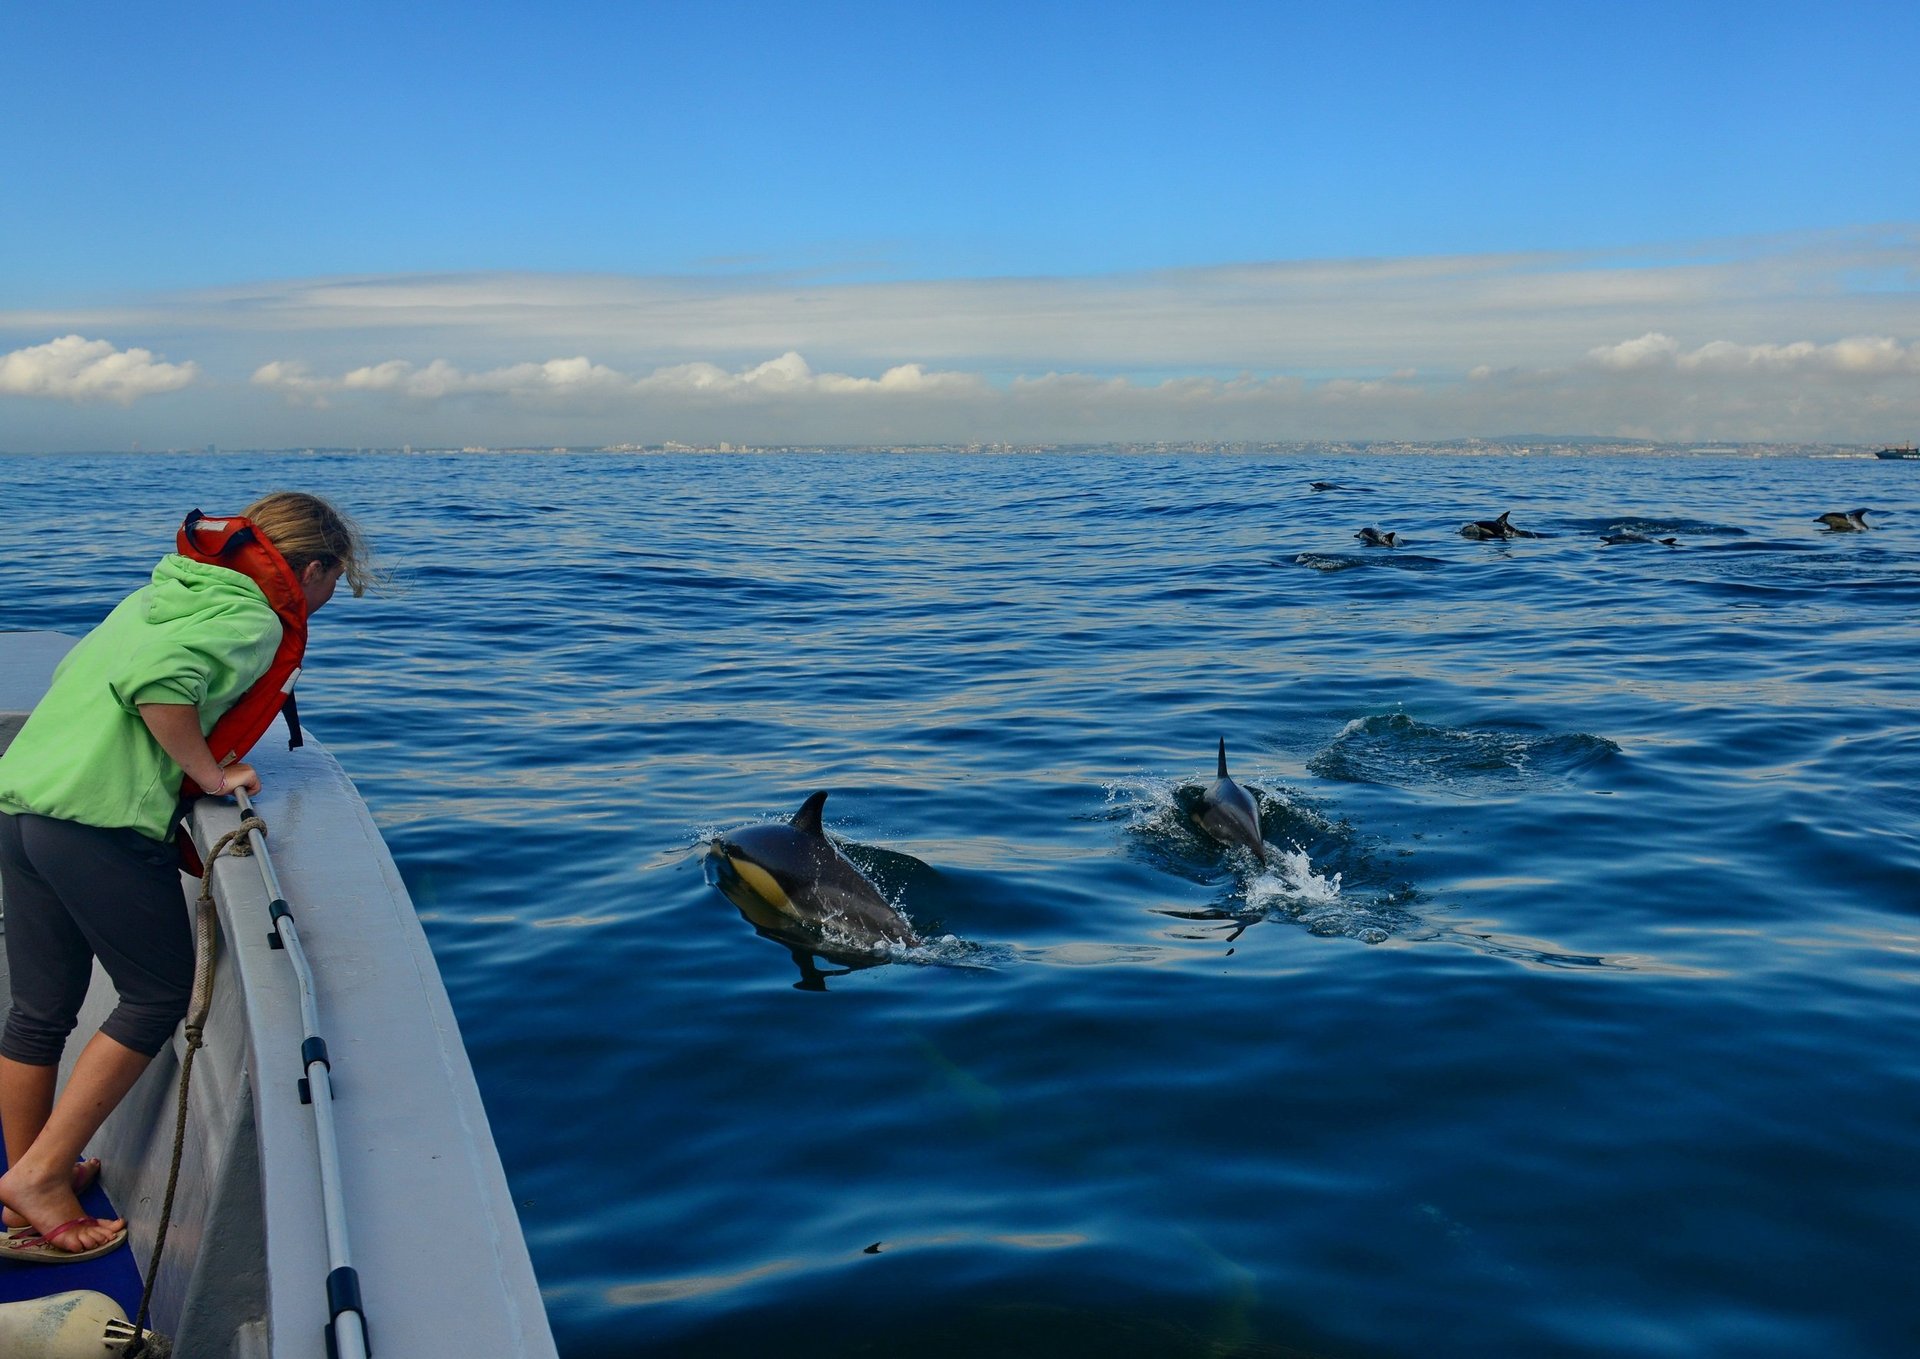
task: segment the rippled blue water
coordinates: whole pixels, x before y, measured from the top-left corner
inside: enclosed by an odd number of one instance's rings
[[[317,457],[0,458],[0,627],[85,630],[143,576],[185,507],[231,510],[270,486],[314,488],[359,512],[404,590],[335,604],[317,620],[302,713],[358,780],[416,897],[463,1025],[564,1355],[1906,1355],[1920,1350],[1914,1278],[1920,1078],[1920,464],[1825,460],[1229,456]],[[715,830],[785,817],[824,787],[827,824],[931,942],[879,967],[801,966],[706,882],[700,849]],[[1261,790],[1271,867],[1197,839],[1181,814],[1224,735],[1235,776]],[[1456,527],[1505,510],[1545,538],[1470,543]],[[1812,516],[1867,505],[1889,511],[1871,533],[1831,534]],[[1616,526],[1679,536],[1681,546],[1598,544]],[[1406,535],[1399,550],[1363,549],[1350,535],[1365,523]]]

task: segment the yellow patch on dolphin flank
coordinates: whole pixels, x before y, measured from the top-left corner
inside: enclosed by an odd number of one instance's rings
[[[797,914],[791,900],[773,876],[761,867],[746,860],[730,856],[728,862],[744,883],[757,895],[770,905],[789,914]]]

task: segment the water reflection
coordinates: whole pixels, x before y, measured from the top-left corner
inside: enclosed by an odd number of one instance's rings
[[[995,1232],[952,1231],[918,1236],[885,1239],[857,1249],[813,1258],[788,1257],[727,1272],[685,1276],[613,1286],[606,1291],[606,1300],[614,1306],[650,1306],[702,1298],[729,1292],[771,1277],[807,1270],[822,1270],[859,1263],[863,1257],[912,1251],[959,1247],[1001,1247],[1026,1251],[1060,1251],[1088,1245],[1092,1239],[1079,1232]]]

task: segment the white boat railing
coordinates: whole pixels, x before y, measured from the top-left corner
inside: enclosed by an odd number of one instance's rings
[[[329,1057],[320,1024],[313,974],[259,823],[247,825],[246,837],[260,871],[269,901],[270,931],[276,946],[284,950],[297,980],[304,1035],[300,1052],[305,1075],[302,1094],[313,1111],[329,1263],[325,1285],[328,1297],[330,1352],[342,1359],[367,1359],[366,1323],[357,1274],[352,1264],[340,1159],[332,1108],[333,1095]],[[243,817],[258,823],[249,794],[239,789],[236,795]]]

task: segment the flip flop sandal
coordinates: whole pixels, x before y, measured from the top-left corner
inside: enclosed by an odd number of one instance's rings
[[[0,1248],[0,1259],[41,1263],[73,1263],[100,1257],[125,1245],[127,1232],[123,1227],[106,1242],[84,1250],[66,1250],[54,1244],[59,1236],[75,1228],[99,1224],[100,1220],[92,1217],[81,1217],[62,1224],[44,1235],[36,1234],[29,1228],[10,1233]]]

